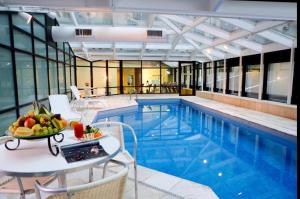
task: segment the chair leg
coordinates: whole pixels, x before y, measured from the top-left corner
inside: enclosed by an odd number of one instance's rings
[[[93,175],[94,177],[93,172],[93,168],[90,168],[89,171],[89,182],[92,182],[93,180]]]
[[[137,174],[137,165],[135,160],[134,163],[134,170],[135,184],[135,199],[138,199],[138,189]]]
[[[25,199],[25,193],[23,185],[20,177],[16,177],[18,184],[18,185],[20,189],[20,199]]]
[[[110,161],[108,161],[104,163],[103,169],[103,173],[102,178],[106,177],[105,176],[107,166],[109,162]]]

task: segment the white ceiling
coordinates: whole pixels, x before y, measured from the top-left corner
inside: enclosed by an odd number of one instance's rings
[[[92,60],[178,60],[206,61],[279,50],[296,47],[297,43],[297,24],[295,11],[296,3],[263,2],[243,1],[231,1],[207,0],[203,1],[193,0],[180,1],[176,0],[153,0],[149,1],[143,0],[108,0],[104,1],[88,0],[74,0],[72,4],[68,1],[46,1],[42,0],[38,1],[30,0],[23,1],[17,0],[2,0],[5,8],[16,9],[22,4],[24,4],[23,10],[48,12],[49,10],[57,12],[57,19],[62,27],[68,26],[83,27],[139,27],[164,30],[168,38],[165,43],[116,41],[112,42],[99,42],[95,41],[85,42],[70,42],[72,48],[76,55]],[[33,2],[40,5],[32,7]]]

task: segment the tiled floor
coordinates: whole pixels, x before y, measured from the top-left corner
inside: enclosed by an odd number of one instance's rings
[[[209,199],[213,199],[218,198],[214,192],[209,187],[173,176],[150,169],[138,165],[139,196],[142,199],[157,199],[161,198],[166,199],[179,198],[194,199],[198,198]],[[297,136],[297,125],[296,121],[260,112],[234,106],[193,96],[163,95],[139,95],[137,99],[158,99],[177,98],[181,98],[199,105],[221,112],[225,114],[252,122],[287,134]],[[113,109],[131,106],[136,106],[135,97],[130,100],[129,95],[119,95],[117,96],[102,97],[101,99],[105,102],[99,107],[94,107],[92,106],[87,110],[82,111],[83,117],[83,122],[86,124],[90,124],[98,111],[105,111]],[[130,169],[129,174],[129,180],[126,187],[124,199],[129,199],[134,198],[133,169]],[[87,174],[83,172],[74,175],[82,179],[86,179]],[[0,195],[0,199],[17,198],[16,196],[8,196]],[[27,198],[34,198],[33,195]]]

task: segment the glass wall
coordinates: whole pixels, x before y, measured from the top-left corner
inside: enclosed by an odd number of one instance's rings
[[[142,84],[144,85],[143,90],[144,93],[160,93],[160,80],[161,82],[160,75],[160,62],[158,61],[142,61]]]
[[[245,85],[244,89],[245,93],[245,96],[254,98],[258,98],[259,87],[260,83],[260,65],[246,65],[245,68]]]
[[[123,61],[123,75],[122,73],[123,93],[126,94],[127,94],[133,91],[133,89],[136,89],[137,93],[143,93],[142,86],[143,86],[142,82],[142,78],[141,61]]]
[[[205,69],[204,74],[205,79],[204,84],[204,90],[209,91],[213,90],[212,89],[213,78],[212,80],[213,74],[212,63],[210,62],[206,62],[208,63],[204,63],[204,71]]]
[[[178,62],[162,62],[161,65],[161,93],[178,93]]]
[[[108,77],[109,95],[121,94],[120,93],[120,62],[118,61],[108,61]]]
[[[196,90],[202,90],[203,88],[202,89],[203,81],[203,77],[202,64],[198,63],[196,70]]]
[[[77,81],[77,85],[78,89],[82,90],[83,89],[86,87],[92,87],[91,76],[91,63],[89,61],[82,59],[78,57],[76,57],[76,63]]]
[[[216,73],[215,78],[216,76],[215,81],[215,91],[218,92],[223,92],[223,86],[225,81],[224,80],[224,62],[223,60],[221,61],[216,61],[215,64],[215,69]]]
[[[277,101],[282,102],[286,102],[287,98],[287,92],[290,68],[290,62],[284,62],[282,63],[273,63],[268,65],[267,85],[267,95],[269,100]]]
[[[74,79],[74,72],[72,77],[70,72],[66,72],[66,64],[69,70],[71,66],[70,61],[73,59],[74,55],[70,48],[68,43],[62,43],[58,44],[54,42],[47,41],[46,25],[52,24],[56,26],[57,22],[49,18],[44,14],[33,14],[33,18],[29,24],[22,18],[15,13],[0,12],[0,135],[3,135],[8,126],[22,114],[31,109],[31,105],[33,101],[37,101],[48,106],[48,94],[66,93],[66,85],[70,85]],[[60,50],[57,49],[60,45]],[[70,76],[66,77],[67,73]]]
[[[104,95],[106,95],[106,90],[107,84],[106,86],[107,81],[106,68],[106,61],[97,61],[92,63],[93,65],[93,87],[96,88],[100,88],[103,92]]]
[[[227,89],[226,93],[234,95],[238,95],[239,85],[240,71],[239,62],[239,58],[232,58],[226,60],[227,74],[227,85],[226,89]]]

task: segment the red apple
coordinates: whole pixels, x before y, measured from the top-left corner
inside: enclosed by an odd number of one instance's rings
[[[28,128],[32,128],[36,123],[36,121],[35,120],[31,118],[27,118],[24,123],[24,126]]]

